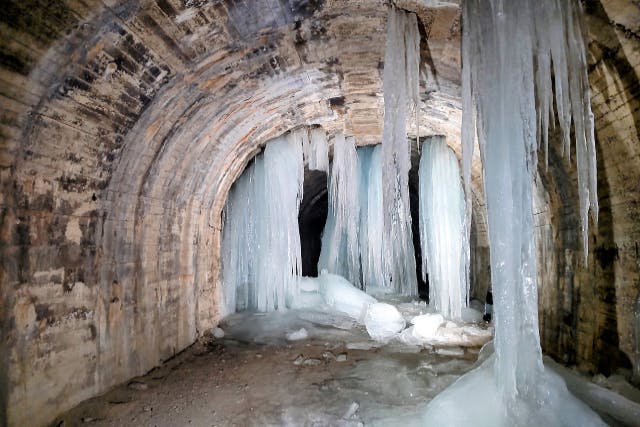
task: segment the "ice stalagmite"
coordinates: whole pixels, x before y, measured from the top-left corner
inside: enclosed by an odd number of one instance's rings
[[[537,272],[533,225],[532,188],[537,166],[538,141],[545,143],[549,116],[552,112],[552,74],[555,80],[556,111],[563,135],[562,143],[568,156],[571,121],[574,129],[578,168],[578,179],[583,236],[587,236],[587,214],[590,204],[595,219],[597,207],[594,137],[584,46],[579,20],[580,4],[573,0],[554,0],[542,1],[468,0],[463,3],[463,147],[465,184],[468,190],[474,133],[478,135],[484,169],[488,220],[495,323],[495,355],[477,369],[464,376],[428,404],[425,422],[434,425],[479,425],[508,426],[512,425],[583,426],[604,425],[597,415],[568,392],[563,380],[543,366],[539,339],[537,301]],[[469,396],[483,396],[482,403],[475,404]]]
[[[382,288],[387,284],[384,279],[383,228],[383,210],[381,164],[381,144],[371,147],[363,147],[358,149],[358,154],[361,172],[360,181],[360,249],[363,289],[369,291],[375,288]],[[387,291],[392,290],[387,287]]]
[[[462,307],[466,306],[468,289],[464,241],[465,202],[458,161],[452,149],[448,147],[442,136],[435,136],[427,139],[423,144],[419,168],[420,240],[423,251],[422,266],[423,275],[429,274],[429,304],[448,318],[461,319]]]
[[[261,311],[284,310],[297,292],[297,277],[301,270],[301,254],[298,224],[298,211],[302,196],[303,174],[303,154],[301,134],[293,133],[268,142],[263,153],[259,155],[236,182],[230,192],[225,207],[222,246],[223,295],[226,314],[239,310],[247,309]]]
[[[360,256],[358,232],[359,226],[359,187],[360,173],[354,137],[345,138],[344,134],[340,133],[335,136],[333,148],[334,152],[331,170],[329,196],[329,210],[323,234],[321,252],[318,267],[319,271],[325,269],[330,273],[341,275],[346,278],[357,287],[361,287],[360,270]]]
[[[411,163],[410,148],[406,127],[410,104],[417,110],[419,106],[418,87],[420,37],[415,14],[403,12],[392,7],[389,12],[383,79],[384,106],[384,122],[382,146],[382,184],[383,188],[385,281],[399,294],[417,296],[417,283],[414,252],[412,238],[408,178]]]

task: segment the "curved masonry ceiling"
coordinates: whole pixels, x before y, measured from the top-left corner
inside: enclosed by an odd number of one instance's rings
[[[3,344],[0,349],[0,421],[4,411],[10,424],[46,424],[60,411],[152,367],[193,343],[197,336],[217,323],[221,212],[229,188],[250,160],[270,138],[297,127],[320,124],[331,134],[342,130],[362,145],[379,143],[382,135],[383,98],[381,91],[388,1],[377,0],[147,0],[51,0],[45,7],[17,1],[8,1],[0,18],[0,184],[1,291]],[[640,291],[640,140],[640,8],[633,0],[604,0],[585,3],[593,109],[596,121],[601,222],[591,234],[589,259],[585,265],[578,247],[580,229],[575,214],[575,167],[551,151],[548,171],[542,165],[536,197],[539,253],[543,263],[540,280],[541,344],[551,356],[593,372],[605,372],[633,361],[633,308]],[[420,136],[443,134],[459,156],[460,152],[460,2],[395,0],[396,6],[418,13],[422,42]],[[475,251],[476,279],[488,284],[486,232],[480,161],[476,150],[473,166],[474,208],[477,239]],[[409,134],[413,139],[419,130],[411,120]]]

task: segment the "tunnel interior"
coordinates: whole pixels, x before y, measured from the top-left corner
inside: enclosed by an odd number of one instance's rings
[[[119,424],[151,423],[163,407],[145,400],[145,391],[127,387],[131,380],[150,372],[148,393],[174,372],[188,380],[166,396],[189,395],[192,386],[211,376],[202,394],[220,385],[225,398],[243,390],[250,395],[252,378],[242,376],[244,360],[254,366],[257,379],[286,388],[307,365],[277,365],[278,360],[318,359],[327,372],[355,363],[341,387],[347,391],[350,379],[363,377],[354,360],[367,360],[366,365],[419,378],[426,373],[416,355],[398,355],[407,364],[369,360],[371,352],[349,348],[349,363],[335,366],[322,357],[324,342],[310,356],[302,343],[275,357],[256,347],[246,353],[210,338],[224,319],[221,307],[222,213],[230,187],[269,140],[296,128],[321,126],[331,135],[339,131],[355,137],[358,145],[379,144],[383,130],[384,108],[382,82],[389,1],[295,1],[65,0],[26,2],[9,0],[0,19],[0,352],[0,426],[51,425],[60,415],[93,397],[111,392],[103,414],[119,412]],[[548,168],[540,156],[534,193],[540,343],[546,356],[586,376],[640,383],[640,52],[640,9],[634,0],[583,1],[588,74],[595,127],[600,220],[590,226],[588,254],[582,254],[576,166],[550,144]],[[462,103],[461,1],[396,0],[392,4],[417,14],[420,36],[420,121],[407,127],[410,140],[443,134],[460,159]],[[316,276],[321,235],[327,215],[326,173],[306,170],[299,214],[303,275]],[[489,247],[482,164],[477,148],[472,159],[471,298],[483,301],[490,287]],[[418,270],[421,257],[417,226],[418,149],[413,142],[409,184],[415,256]],[[311,388],[321,394],[333,392],[331,377],[311,378]],[[224,418],[228,423],[257,420],[249,406],[235,408],[238,419]],[[210,362],[206,376],[190,370],[192,360]],[[95,418],[91,406],[68,423]],[[461,374],[466,355],[452,365],[452,377]],[[257,361],[264,357],[275,364],[264,370]],[[185,419],[168,417],[165,425],[180,425]],[[419,283],[420,297],[428,296],[428,283]],[[416,403],[409,390],[403,402]],[[179,404],[168,399],[162,405],[171,408]],[[215,417],[209,411],[195,422]],[[230,408],[238,402],[222,400]]]

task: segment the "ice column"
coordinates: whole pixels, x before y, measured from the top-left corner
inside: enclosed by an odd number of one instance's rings
[[[225,314],[244,309],[263,311],[284,310],[297,291],[297,277],[301,270],[301,254],[298,224],[298,214],[302,193],[304,173],[301,134],[295,132],[268,142],[263,153],[259,155],[235,183],[230,191],[224,210],[224,220],[222,242],[223,293]]]
[[[371,147],[363,147],[358,149],[360,168],[360,249],[363,289],[380,288],[385,285],[384,274],[383,231],[383,215],[381,161],[381,144]]]
[[[427,270],[429,275],[429,303],[448,318],[461,319],[462,307],[466,306],[468,289],[464,241],[465,201],[458,161],[452,149],[446,144],[443,136],[435,136],[427,139],[422,148],[419,171],[420,242],[423,250],[422,267],[423,275],[426,280]]]
[[[417,295],[417,283],[414,252],[412,238],[408,180],[410,165],[410,144],[407,136],[406,125],[409,103],[418,108],[419,45],[420,41],[416,15],[398,10],[392,7],[389,12],[383,81],[383,89],[385,106],[382,148],[382,174],[384,221],[383,233],[384,242],[385,274],[384,278],[388,285],[393,287],[397,293],[404,295]]]
[[[478,136],[484,166],[495,321],[495,363],[488,379],[494,386],[500,409],[491,425],[603,425],[596,415],[569,395],[561,380],[555,379],[543,366],[538,331],[536,255],[533,229],[532,188],[537,166],[538,140],[546,146],[549,117],[552,113],[552,74],[554,79],[556,110],[563,136],[562,144],[565,154],[569,154],[570,128],[573,121],[577,157],[580,204],[585,254],[587,249],[588,209],[597,218],[596,169],[593,126],[584,46],[579,17],[581,4],[574,0],[527,0],[515,1],[493,0],[466,0],[463,4],[463,159],[465,183],[468,190],[474,133]],[[445,400],[455,398],[466,403],[466,395],[481,375],[473,372],[464,377],[429,404],[428,415],[436,425],[448,416],[437,412],[446,407]],[[486,388],[483,393],[489,400],[494,389]]]
[[[329,210],[323,234],[321,252],[318,267],[319,271],[326,268],[329,273],[337,274],[346,278],[357,287],[361,287],[360,257],[358,233],[359,225],[359,189],[360,171],[354,137],[345,138],[342,133],[338,133],[335,137],[333,149],[334,154],[331,169],[329,196]]]

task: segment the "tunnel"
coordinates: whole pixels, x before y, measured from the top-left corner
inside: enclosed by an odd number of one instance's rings
[[[50,425],[76,406],[144,375],[166,370],[212,335],[223,320],[221,304],[222,211],[233,183],[270,140],[298,128],[322,127],[331,139],[338,131],[354,137],[359,147],[382,142],[384,103],[382,90],[388,6],[416,13],[420,32],[420,120],[407,128],[412,143],[411,212],[417,217],[417,166],[420,154],[415,140],[439,134],[461,159],[462,84],[461,33],[461,1],[311,0],[86,0],[6,1],[0,15],[0,322],[0,426]],[[576,165],[550,143],[547,166],[541,159],[534,174],[534,218],[538,271],[539,341],[545,356],[590,378],[624,378],[638,390],[640,365],[640,9],[634,0],[583,0],[585,43],[596,139],[599,221],[589,227],[587,257],[582,254]],[[492,285],[482,160],[477,149],[472,159],[471,298],[483,304]],[[327,213],[327,173],[306,169],[299,221],[304,276],[317,276],[320,239]],[[213,342],[206,360],[229,361],[224,349]],[[155,414],[140,402],[136,424]],[[112,395],[113,407],[131,407],[137,403]],[[226,378],[228,374],[217,367],[206,376]],[[428,282],[420,282],[420,297],[428,296]],[[552,142],[561,139],[558,127],[549,135]],[[416,259],[421,259],[420,246],[415,239]],[[256,349],[252,361],[264,356]],[[316,382],[319,391],[329,383]]]

